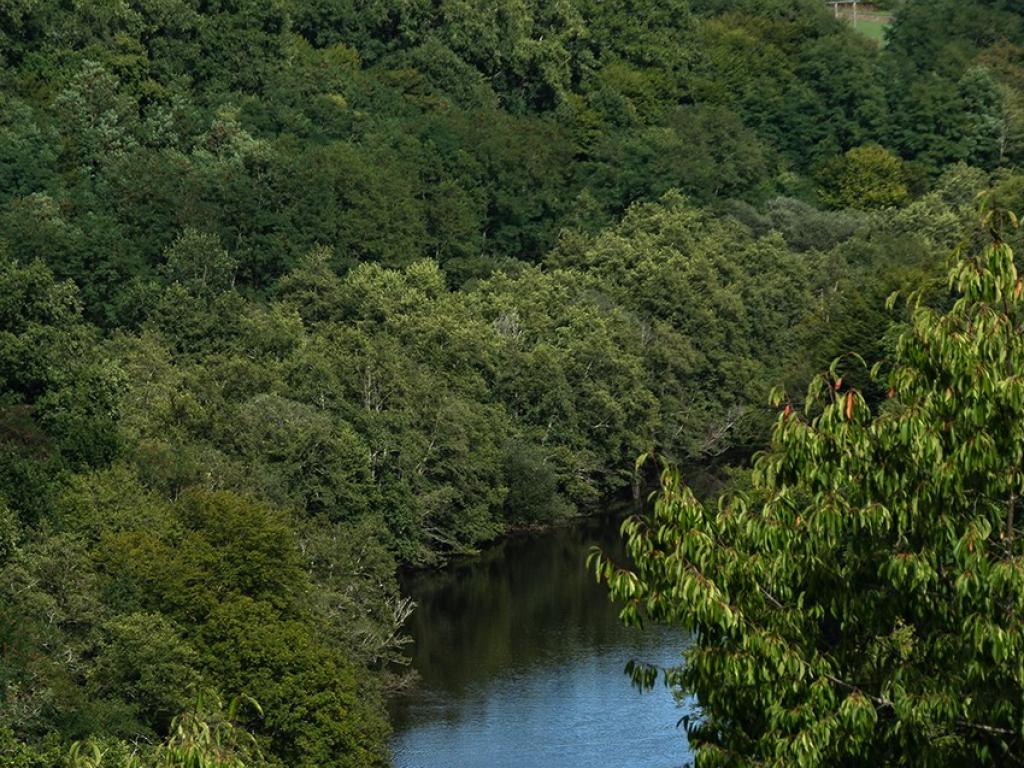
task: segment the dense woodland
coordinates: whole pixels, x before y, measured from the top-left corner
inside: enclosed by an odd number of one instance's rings
[[[210,763],[363,768],[388,764],[385,695],[400,680],[401,626],[410,608],[396,588],[399,565],[433,566],[517,527],[550,523],[631,488],[635,455],[651,449],[684,464],[731,463],[763,445],[776,412],[766,401],[774,384],[796,389],[840,353],[881,360],[905,317],[883,306],[892,290],[918,288],[942,304],[945,258],[975,220],[976,194],[990,188],[1006,207],[1024,207],[1024,19],[1011,0],[911,0],[901,5],[884,49],[835,18],[820,0],[498,0],[0,0],[0,764],[28,768],[61,765],[75,741],[78,764],[166,765],[197,696],[227,739]],[[885,396],[863,375],[859,383],[868,401]],[[228,714],[211,701],[256,700]],[[256,740],[232,739],[231,719]]]

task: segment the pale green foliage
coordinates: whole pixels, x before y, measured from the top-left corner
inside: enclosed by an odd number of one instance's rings
[[[957,300],[946,314],[919,305],[898,344],[888,381],[890,399],[878,406],[844,381],[839,361],[812,382],[801,412],[779,391],[774,401],[782,407],[769,448],[754,463],[752,495],[723,497],[717,509],[699,503],[675,470],[666,467],[653,511],[622,526],[634,566],[624,570],[599,557],[596,573],[625,604],[621,615],[628,623],[655,620],[698,631],[681,668],[667,671],[667,681],[682,693],[697,695],[702,714],[688,724],[698,766],[1002,765],[1024,748],[1021,725],[1024,697],[1024,553],[1021,549],[1019,499],[1024,490],[1024,382],[1024,298],[1011,249],[998,239],[978,255],[959,254],[949,272]],[[638,666],[635,678],[650,683],[653,670]]]
[[[403,651],[410,639],[404,632],[404,625],[414,607],[411,599],[402,596],[395,579],[396,559],[382,542],[383,523],[375,517],[366,517],[353,524],[326,524],[320,520],[307,526],[302,533],[301,548],[314,583],[312,597],[325,618],[325,631],[347,649],[352,658],[376,669],[397,669],[410,662]]]
[[[137,120],[137,110],[130,96],[121,93],[118,79],[97,62],[86,60],[67,88],[54,99],[53,107],[66,133],[65,149],[66,159],[76,166],[82,164],[84,170],[94,168],[116,156],[128,151],[136,144],[131,132]]]
[[[903,239],[910,237],[922,238],[936,251],[949,252],[957,245],[965,228],[970,227],[975,215],[975,201],[978,194],[989,187],[988,174],[962,163],[948,168],[938,180],[933,190],[901,208],[891,212],[893,234]]]
[[[908,201],[907,173],[900,158],[879,145],[866,145],[849,150],[844,156],[828,161],[819,175],[822,197],[833,206],[860,209],[871,209],[898,206]]]

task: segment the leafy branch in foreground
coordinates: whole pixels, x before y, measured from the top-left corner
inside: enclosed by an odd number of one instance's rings
[[[137,750],[125,757],[108,755],[108,751],[94,741],[76,742],[71,746],[67,759],[68,768],[112,768],[119,763],[118,768],[251,768],[262,763],[262,756],[254,736],[238,724],[239,709],[245,704],[261,716],[263,712],[258,702],[247,696],[234,697],[225,708],[216,694],[200,693],[192,709],[175,717],[171,724],[171,732],[166,741],[148,754],[140,754]]]
[[[986,211],[985,227],[995,230],[993,241],[978,254],[955,253],[948,276],[957,300],[945,314],[918,305],[899,341],[886,382],[889,398],[876,406],[846,384],[836,368],[811,383],[802,413],[787,405],[778,416],[769,448],[754,460],[752,493],[722,497],[716,510],[699,503],[674,468],[665,465],[653,510],[622,525],[633,567],[623,568],[596,552],[590,564],[624,606],[620,615],[627,623],[662,622],[698,632],[682,666],[665,674],[678,693],[697,696],[702,716],[686,726],[698,766],[1024,765],[1024,576],[1019,505],[1024,489],[1024,299],[1012,249],[998,237],[998,222]],[[648,668],[634,667],[639,683],[652,683]],[[779,392],[774,405],[787,403]]]

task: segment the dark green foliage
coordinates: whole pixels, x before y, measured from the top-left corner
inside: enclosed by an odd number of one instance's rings
[[[503,480],[508,489],[504,502],[507,518],[513,525],[537,523],[548,523],[568,514],[571,509],[559,493],[559,480],[557,470],[552,465],[552,457],[546,456],[544,450],[532,444],[518,440],[510,441],[506,449]]]
[[[890,33],[888,47],[918,68],[936,69],[943,73],[956,72],[970,62],[970,58],[981,50],[1004,40],[1019,44],[1024,42],[1024,26],[1014,4],[1005,0],[980,0],[968,3],[945,0],[923,3],[919,0],[902,6]]]
[[[82,322],[79,294],[72,282],[57,282],[50,271],[40,260],[24,267],[6,258],[0,264],[0,293],[3,297],[0,312],[0,407],[3,411],[6,437],[4,448],[15,464],[20,463],[15,454],[40,456],[56,452],[74,466],[99,466],[113,459],[118,449],[116,422],[121,381],[118,369],[100,355],[94,329]]]
[[[63,377],[63,363],[78,355],[91,336],[90,330],[80,322],[81,308],[77,290],[71,282],[58,283],[43,262],[37,260],[24,268],[9,258],[0,263],[0,351],[0,391],[7,402],[32,404],[41,396],[57,386]]]
[[[379,702],[362,687],[340,648],[331,648],[304,622],[282,619],[270,605],[243,597],[222,603],[214,610],[200,637],[200,652],[207,667],[214,669],[220,684],[229,690],[245,690],[262,703],[267,715],[253,727],[268,753],[276,757],[272,764],[300,768],[331,766],[350,768],[370,768],[387,765],[380,747],[388,730],[379,713]]]
[[[746,127],[735,113],[717,106],[682,107],[667,115],[662,126],[650,127],[640,132],[616,132],[595,143],[587,178],[590,191],[610,210],[620,214],[632,201],[656,198],[677,187],[699,201],[705,202],[724,197],[752,196],[762,191],[758,187],[768,175],[770,164],[769,154],[756,133]]]
[[[38,699],[10,699],[4,722],[24,732],[55,716],[63,735],[74,738],[97,732],[127,738],[135,734],[162,733],[203,687],[245,692],[273,705],[274,713],[252,725],[258,739],[282,765],[369,765],[381,763],[386,726],[379,712],[379,701],[344,650],[355,634],[321,635],[321,610],[309,608],[310,585],[294,530],[282,514],[263,504],[226,492],[190,491],[172,505],[141,489],[128,471],[120,469],[79,480],[60,500],[58,524],[68,532],[17,550],[0,572],[0,588],[4,590],[3,643],[14,651],[7,658],[5,682],[11,694],[27,676],[37,681],[24,689]],[[50,647],[59,640],[61,664],[35,649]],[[37,615],[34,622],[9,623],[14,615]]]
[[[199,657],[194,648],[181,637],[181,630],[159,613],[130,613],[111,620],[102,629],[104,639],[90,672],[92,694],[100,698],[119,697],[135,708],[139,722],[152,724],[159,733],[166,730],[172,718],[189,707],[201,677],[198,668]]]
[[[548,525],[634,484],[629,458],[652,448],[681,461],[727,463],[766,441],[773,413],[758,405],[775,382],[791,386],[838,354],[880,356],[895,344],[882,300],[891,290],[914,287],[935,298],[939,257],[958,240],[976,193],[993,185],[1006,206],[1024,202],[1024,47],[1018,13],[1005,2],[905,2],[884,51],[833,18],[818,0],[608,0],[464,2],[460,0],[0,1],[0,763],[52,766],[79,739],[78,764],[177,766],[193,758],[225,766],[373,766],[386,762],[384,695],[401,671],[402,627],[411,609],[394,579],[398,565],[429,566],[477,549],[514,527]],[[255,696],[265,714],[189,705],[211,690],[229,701]],[[874,404],[886,393],[861,372],[847,377]]]

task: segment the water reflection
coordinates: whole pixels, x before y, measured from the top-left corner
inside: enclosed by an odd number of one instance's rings
[[[678,768],[688,760],[684,734],[675,724],[688,709],[677,705],[665,687],[643,695],[632,688],[622,669],[630,657],[663,665],[677,664],[687,636],[660,628],[641,632],[622,628],[604,592],[585,571],[584,560],[593,543],[608,549],[618,546],[617,525],[607,518],[537,535],[512,538],[471,561],[457,563],[441,572],[415,575],[405,586],[418,605],[409,628],[415,640],[413,663],[423,679],[419,688],[393,704],[395,734],[392,745],[396,768],[570,768],[599,765],[620,768]]]

